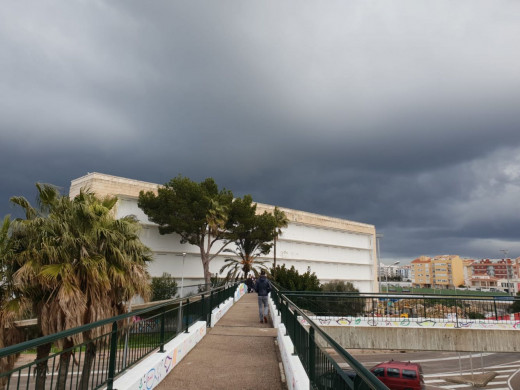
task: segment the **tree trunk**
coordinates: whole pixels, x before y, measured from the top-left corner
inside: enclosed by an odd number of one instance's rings
[[[79,390],[84,390],[88,389],[88,386],[90,378],[91,370],[96,357],[97,347],[95,343],[92,341],[87,344],[86,348],[82,372],[79,386]]]
[[[63,347],[64,352],[60,354],[58,376],[56,384],[56,390],[65,390],[66,388],[69,367],[73,351],[71,349],[74,345],[71,340],[65,339]]]
[[[209,265],[210,259],[209,250],[208,248],[208,253],[206,253],[205,248],[202,246],[199,247],[200,251],[201,259],[203,266],[204,278],[206,286],[206,289],[211,283],[211,274],[209,270]]]
[[[8,326],[5,320],[5,317],[0,316],[0,349],[5,347],[11,345],[17,344],[23,341],[22,332],[17,328],[13,326]],[[15,353],[17,354],[12,354],[3,358],[0,358],[0,372],[4,373],[9,371],[13,369],[14,365],[20,354],[21,353]],[[0,389],[4,388],[11,376],[3,376],[5,377],[0,378]]]
[[[247,264],[245,265],[244,265],[243,269],[244,275],[244,279],[247,279],[249,274],[251,270],[251,266]]]
[[[274,248],[273,263],[273,279],[274,279],[276,272],[276,246],[277,238],[275,235],[274,239],[274,243],[273,250]]]
[[[209,261],[205,260],[203,260],[203,265],[204,277],[206,286],[210,286],[211,282],[211,274],[209,270]]]
[[[36,365],[36,375],[35,388],[38,390],[44,390],[45,388],[47,371],[48,369],[48,361],[47,359],[50,353],[51,349],[51,343],[44,344],[36,347],[36,361],[40,361]],[[44,359],[43,362],[39,360]]]

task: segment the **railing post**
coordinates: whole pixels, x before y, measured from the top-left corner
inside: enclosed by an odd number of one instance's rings
[[[110,338],[109,364],[108,371],[107,386],[107,390],[113,390],[113,385],[115,374],[116,359],[117,349],[117,334],[118,328],[116,320],[112,326],[112,330]]]
[[[201,294],[201,318],[204,319],[205,317],[205,299],[204,294]]]
[[[455,311],[456,323],[456,327],[459,328],[458,315],[458,302],[456,298],[455,300]]]
[[[210,294],[209,309],[207,315],[208,317],[207,321],[208,327],[211,327],[211,315],[213,307],[213,291],[211,291]]]
[[[293,330],[293,355],[298,355],[299,345],[297,346],[298,341],[299,341],[297,337],[297,321],[298,323],[297,316],[297,312],[295,306],[293,309],[293,314],[292,318],[293,324],[292,330]]]
[[[284,335],[288,336],[289,334],[289,329],[288,331],[289,325],[289,317],[288,312],[289,314],[288,302],[289,301],[285,300],[285,306],[284,308],[285,314],[284,324],[285,323],[286,334]]]
[[[187,298],[186,311],[185,309],[186,319],[186,328],[185,333],[189,333],[189,320],[190,306],[190,302],[189,298]]]
[[[165,352],[164,348],[165,340],[165,315],[164,311],[165,309],[163,307],[163,311],[160,317],[161,324],[160,327],[160,350],[159,352],[163,353]]]
[[[494,298],[493,302],[494,304],[494,306],[495,318],[498,323],[498,314],[496,304],[496,298]]]
[[[315,332],[313,327],[311,326],[309,329],[309,378],[311,386],[311,389],[315,379]]]

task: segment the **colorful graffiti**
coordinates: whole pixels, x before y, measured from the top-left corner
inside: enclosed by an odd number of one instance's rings
[[[182,333],[181,339],[174,340],[165,346],[166,350],[166,354],[161,354],[162,358],[148,365],[146,373],[143,375],[143,371],[137,367],[135,369],[139,374],[137,375],[131,370],[126,374],[132,376],[135,380],[131,386],[126,388],[138,390],[151,390],[156,387],[159,383],[182,359],[206,334],[206,327],[205,322],[201,322],[194,326],[200,327],[193,329],[190,334]]]
[[[160,373],[158,376],[158,372],[156,372],[155,368],[151,368],[145,376],[146,378],[146,382],[145,382],[147,390],[151,390],[154,386],[157,380],[157,384],[160,380]]]
[[[322,326],[344,326],[399,327],[457,328],[472,329],[481,329],[520,330],[520,321],[495,323],[493,320],[465,321],[457,321],[452,318],[448,319],[438,319],[408,318],[407,315],[393,319],[386,319],[375,317],[356,317],[352,318],[340,317],[310,317],[313,321]],[[302,325],[309,325],[307,321],[300,316],[298,319]]]

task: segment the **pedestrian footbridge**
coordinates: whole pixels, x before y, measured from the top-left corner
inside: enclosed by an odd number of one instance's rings
[[[179,388],[216,389],[234,389],[262,387],[273,389],[387,389],[345,350],[350,348],[375,349],[482,351],[518,352],[518,320],[510,312],[514,301],[510,298],[450,297],[407,295],[287,292],[276,288],[271,292],[270,309],[271,319],[269,324],[259,323],[256,294],[246,294],[245,284],[230,284],[187,298],[175,300],[9,347],[0,350],[0,385],[9,389],[131,389],[142,390]],[[342,369],[349,367],[358,374],[353,380]],[[74,340],[74,347],[64,348],[64,340]]]

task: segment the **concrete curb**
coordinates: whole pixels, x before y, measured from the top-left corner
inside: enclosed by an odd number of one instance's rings
[[[206,334],[206,321],[200,321],[190,326],[187,333],[181,333],[171,341],[165,345],[165,353],[158,352],[146,358],[135,366],[127,371],[120,377],[114,381],[114,389],[127,390],[154,389],[164,378],[202,339]]]
[[[281,317],[277,314],[278,312],[271,298],[269,300],[269,309],[274,328],[278,328],[277,339],[287,384],[289,390],[306,390],[310,388],[310,381],[298,356],[293,354],[294,350],[294,346],[289,336],[286,336],[286,330],[285,326],[281,321]]]
[[[469,384],[475,387],[484,387],[492,380],[496,377],[497,373],[495,372],[485,372],[481,374],[470,375],[466,375],[451,377],[444,378],[445,381],[453,383],[462,384]]]

